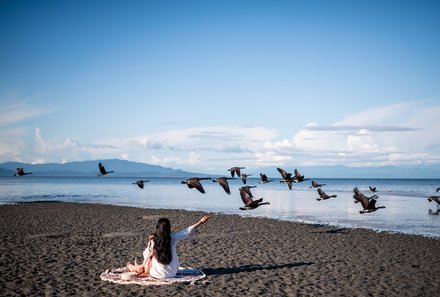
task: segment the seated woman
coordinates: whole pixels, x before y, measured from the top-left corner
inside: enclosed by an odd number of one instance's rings
[[[163,278],[170,278],[175,276],[179,267],[179,260],[176,251],[176,245],[178,241],[188,238],[195,234],[197,229],[208,220],[209,216],[203,216],[197,223],[179,232],[175,232],[171,233],[171,226],[170,221],[166,218],[159,219],[156,226],[156,232],[152,235],[148,235],[148,244],[143,254],[144,260],[142,264],[138,264],[135,259],[135,264],[127,263],[127,267],[130,271],[139,273],[140,275],[149,276],[160,279]]]

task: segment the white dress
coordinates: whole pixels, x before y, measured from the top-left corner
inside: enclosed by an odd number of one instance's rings
[[[149,271],[149,275],[155,278],[161,279],[164,278],[171,278],[175,276],[178,270],[179,266],[179,260],[176,251],[176,245],[178,241],[188,238],[196,234],[196,229],[191,226],[187,228],[178,232],[173,232],[171,235],[171,247],[172,259],[170,263],[166,265],[159,263],[153,255],[151,262],[151,267]],[[152,239],[149,244],[143,253],[144,258],[144,262],[149,258],[153,251],[154,242]]]

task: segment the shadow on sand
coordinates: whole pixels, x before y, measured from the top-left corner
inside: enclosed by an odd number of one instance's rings
[[[342,228],[336,228],[329,230],[322,231],[310,232],[315,234],[317,233],[324,234],[346,234],[350,232],[352,230],[349,228],[344,228],[340,227]],[[311,226],[317,229],[320,228],[327,227],[329,226],[318,224],[312,224]]]
[[[245,265],[238,267],[230,267],[208,268],[202,268],[203,272],[208,276],[217,275],[232,274],[244,272],[251,272],[263,270],[271,270],[287,268],[291,268],[311,265],[315,263],[309,262],[294,262],[296,263],[276,264],[269,264],[263,265],[257,264]]]

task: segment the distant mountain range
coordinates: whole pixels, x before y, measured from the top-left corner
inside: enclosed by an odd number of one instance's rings
[[[178,169],[168,168],[161,166],[116,159],[108,159],[106,160],[101,160],[85,161],[62,163],[32,164],[16,162],[8,162],[0,164],[0,176],[13,176],[16,172],[16,168],[23,167],[25,172],[32,172],[32,176],[96,176],[99,171],[98,166],[99,162],[102,162],[107,171],[115,171],[107,176],[124,177],[178,177],[201,176],[206,176],[205,174],[201,174],[188,172]]]
[[[32,172],[34,176],[95,176],[99,172],[98,163],[102,161],[107,171],[114,170],[109,176],[122,177],[173,177],[186,178],[194,176],[204,177],[209,175],[206,173],[197,173],[184,171],[180,169],[167,168],[161,166],[116,159],[85,161],[62,163],[32,164],[16,162],[8,162],[0,164],[0,176],[13,176],[16,172],[16,168],[23,167],[26,172]],[[300,166],[296,167],[306,178],[393,178],[440,179],[440,165],[400,166],[360,167],[351,167],[340,165],[334,166]],[[280,177],[275,165],[270,167],[250,168],[251,167],[241,170],[248,174],[252,174],[252,178],[259,178],[259,173],[265,173],[268,177],[275,178]],[[211,177],[217,177],[221,175],[230,176],[226,167],[223,173],[211,173]],[[281,166],[288,172],[293,172],[295,167]]]

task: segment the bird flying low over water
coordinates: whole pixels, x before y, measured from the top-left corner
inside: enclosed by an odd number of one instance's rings
[[[370,193],[371,192],[373,193],[377,191],[376,188],[376,187],[369,186]]]
[[[311,181],[311,186],[308,188],[316,188],[321,187],[327,185],[325,184],[319,184],[315,181]]]
[[[265,174],[261,173],[260,174],[260,179],[259,183],[263,183],[261,184],[267,183],[272,181],[274,180],[269,180]]]
[[[231,172],[231,173],[232,178],[235,178],[235,174],[236,174],[238,178],[239,177],[241,176],[241,172],[240,169],[245,169],[245,167],[232,167],[229,169],[227,170]]]
[[[210,177],[202,178],[198,178],[194,177],[196,178],[190,178],[185,181],[181,181],[182,184],[187,184],[188,188],[193,189],[191,188],[195,188],[200,192],[204,194],[205,192],[205,191],[201,183],[200,184],[200,180],[208,180],[212,179]]]
[[[289,189],[291,190],[292,188],[292,183],[296,182],[294,178],[292,178],[292,174],[287,172],[287,171],[283,169],[278,167],[277,169],[278,171],[281,175],[282,179],[281,178],[280,183],[285,183],[287,184]]]
[[[431,209],[429,209],[429,213],[432,214],[438,214],[440,210],[439,208],[440,202],[440,196],[430,196],[428,199],[429,202],[435,201],[437,204],[436,203],[437,209],[434,213]]]
[[[303,174],[302,176],[299,171],[296,169],[295,168],[294,173],[295,174],[294,178],[296,182],[302,182],[308,180],[310,179],[305,179]]]
[[[439,192],[440,190],[440,188],[438,188],[437,187],[436,192]]]
[[[149,182],[149,180],[139,180],[135,182],[132,184],[136,184],[139,188],[143,189],[144,188],[144,184],[145,182]]]
[[[320,198],[315,199],[319,201],[321,200],[325,200],[331,198],[335,198],[338,196],[336,195],[330,195],[330,196],[325,193],[321,188],[318,188],[317,191],[320,196]]]
[[[102,163],[100,162],[98,165],[100,171],[101,172],[97,174],[98,177],[111,173],[115,172],[113,171],[106,171],[106,170]]]
[[[219,177],[219,178],[213,180],[213,182],[217,182],[224,190],[226,193],[230,195],[231,194],[228,182],[227,180],[232,178],[223,177]]]
[[[16,168],[17,171],[18,172],[13,175],[15,176],[22,176],[30,174],[32,174],[32,172],[24,172],[24,169],[20,167],[21,168]]]
[[[376,199],[380,197],[376,195],[369,197],[368,197],[361,193],[358,189],[359,188],[355,188],[353,189],[354,193],[353,197],[356,201],[354,203],[359,202],[363,205],[363,210],[359,212],[362,213],[360,214],[376,211],[376,210],[381,208],[385,208],[385,206],[376,207],[375,205],[376,203]]]
[[[253,175],[251,174],[243,174],[245,173],[241,174],[241,178],[243,182],[243,184],[246,184],[247,180],[247,177]]]
[[[238,208],[241,210],[249,210],[254,209],[262,205],[267,205],[271,203],[267,202],[262,202],[263,200],[263,198],[262,198],[255,200],[252,199],[252,195],[250,192],[249,187],[246,191],[243,186],[242,188],[239,189],[242,201],[243,201],[244,205],[245,206]]]

